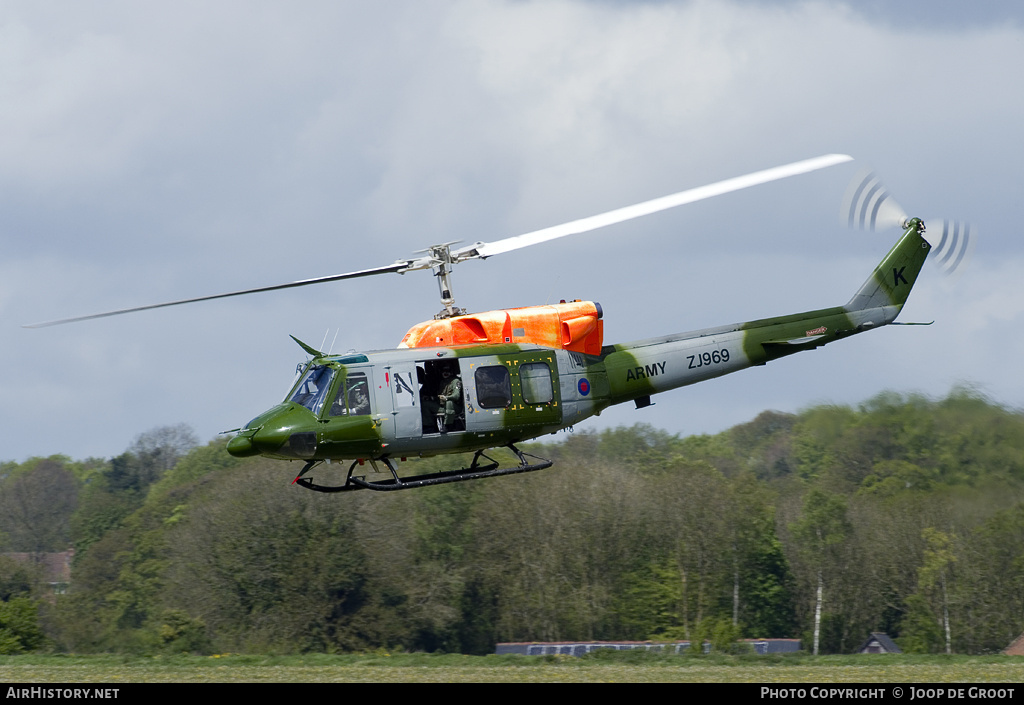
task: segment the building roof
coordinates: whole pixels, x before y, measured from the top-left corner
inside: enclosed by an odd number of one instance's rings
[[[1007,648],[1002,651],[1003,654],[1008,655],[1024,655],[1024,632],[1019,637],[1012,642]]]
[[[70,582],[71,564],[75,552],[73,548],[63,552],[45,553],[12,552],[1,554],[20,563],[39,566],[42,572],[44,580],[51,585],[66,584]]]
[[[878,632],[873,632],[870,636],[858,650],[858,653],[902,653],[902,650],[896,644],[887,634]]]

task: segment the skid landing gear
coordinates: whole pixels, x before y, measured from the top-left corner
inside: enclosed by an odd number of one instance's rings
[[[385,456],[379,459],[392,475],[391,479],[379,481],[367,481],[364,476],[354,476],[353,472],[359,461],[354,461],[349,468],[345,483],[337,486],[318,485],[303,475],[323,461],[309,460],[292,483],[317,492],[333,493],[366,489],[378,491],[390,491],[457,482],[535,471],[550,467],[553,462],[521,451],[512,444],[506,446],[519,458],[519,466],[500,468],[498,462],[486,455],[483,449],[476,452],[469,467],[457,470],[400,478],[391,459]],[[371,463],[376,469],[376,461],[371,459]],[[481,465],[481,459],[487,461]]]

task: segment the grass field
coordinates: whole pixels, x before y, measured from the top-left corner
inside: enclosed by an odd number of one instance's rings
[[[1024,657],[988,656],[825,656],[788,655],[784,657],[728,656],[691,657],[665,656],[636,652],[608,652],[583,658],[561,657],[475,656],[414,654],[318,655],[268,657],[243,655],[135,657],[106,655],[96,656],[34,656],[0,657],[0,683],[103,683],[184,682],[198,683],[455,682],[605,682],[784,683],[980,683],[1024,683]]]

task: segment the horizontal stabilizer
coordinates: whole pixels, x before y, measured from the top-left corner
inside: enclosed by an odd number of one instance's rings
[[[820,334],[818,335],[806,336],[788,339],[762,341],[762,345],[766,347],[773,346],[805,346],[813,342],[825,337],[825,334]]]

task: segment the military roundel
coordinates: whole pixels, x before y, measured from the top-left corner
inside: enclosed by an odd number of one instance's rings
[[[578,383],[578,391],[581,396],[587,396],[590,391],[590,385],[589,381],[585,378],[581,378]]]

